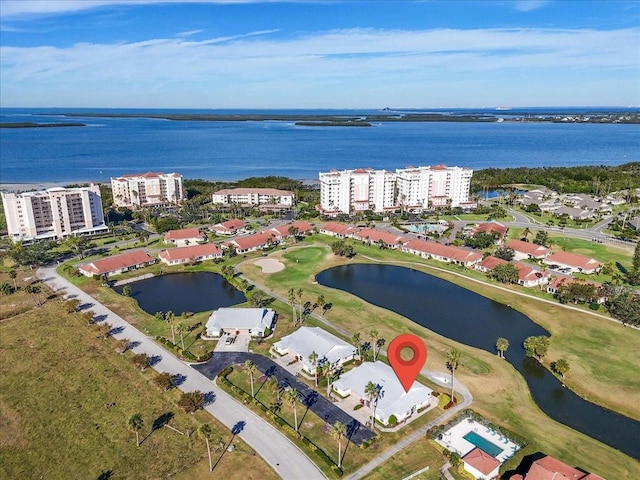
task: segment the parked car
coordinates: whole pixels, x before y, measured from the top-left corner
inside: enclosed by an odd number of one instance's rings
[[[233,342],[235,337],[227,336],[225,340],[225,345],[231,345]]]

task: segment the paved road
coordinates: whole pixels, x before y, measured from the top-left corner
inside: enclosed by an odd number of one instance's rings
[[[116,338],[126,338],[135,343],[133,350],[137,353],[146,353],[154,359],[153,368],[159,372],[168,372],[174,375],[180,375],[185,380],[178,387],[185,392],[200,390],[214,400],[204,408],[230,429],[241,425],[242,429],[239,436],[257,452],[275,471],[282,479],[301,480],[313,480],[326,478],[311,460],[279,431],[257,415],[242,405],[220,389],[213,390],[213,384],[209,379],[159,346],[150,338],[78,288],[57,274],[53,266],[38,269],[38,275],[53,291],[64,292],[65,298],[76,298],[103,321],[107,322],[117,329]]]
[[[324,419],[326,423],[332,425],[339,421],[347,426],[349,440],[357,445],[374,438],[375,434],[364,426],[357,420],[316,392],[285,369],[268,358],[262,355],[244,352],[231,352],[227,353],[214,353],[211,359],[206,363],[197,365],[193,367],[210,379],[214,379],[217,374],[228,365],[243,364],[247,360],[251,360],[262,373],[269,377],[274,376],[281,385],[288,385],[296,389],[299,393],[300,402],[319,417]],[[304,412],[298,418],[301,423],[304,416]],[[257,383],[253,386],[257,390],[261,384]]]

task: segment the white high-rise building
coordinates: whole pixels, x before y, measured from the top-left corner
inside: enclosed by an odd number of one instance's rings
[[[45,239],[60,239],[70,235],[79,236],[108,232],[108,228],[105,224],[104,219],[99,186],[93,184],[88,187],[66,188],[52,188],[44,191],[28,192],[19,194],[11,193],[2,193],[2,200],[7,224],[8,234],[13,241],[31,241]]]
[[[387,170],[359,169],[353,170],[333,171],[319,174],[321,193],[320,205],[322,213],[326,215],[353,214],[361,211],[370,210],[378,213],[399,208],[417,212],[433,208],[449,206],[455,207],[469,204],[469,195],[470,183],[473,171],[467,168],[438,166],[397,169],[395,173]]]
[[[169,203],[178,203],[183,200],[184,196],[182,175],[175,173],[165,174],[161,172],[148,172],[143,174],[129,174],[115,178],[111,178],[111,182],[114,204],[118,207],[125,207],[133,209],[143,207],[161,205]]]
[[[354,170],[333,171],[319,174],[321,189],[321,210],[325,215],[351,214],[362,211],[370,210],[377,213],[396,208],[394,191],[395,187],[395,173],[386,170],[356,169]]]
[[[447,167],[443,165],[416,167],[410,167],[396,170],[397,201],[402,208],[412,211],[421,211],[446,206],[457,207],[469,203],[469,191],[473,170],[459,167]]]

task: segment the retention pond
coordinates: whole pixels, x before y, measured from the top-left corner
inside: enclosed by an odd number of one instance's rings
[[[527,317],[509,307],[441,279],[407,268],[387,265],[356,264],[331,268],[317,275],[318,284],[343,290],[359,297],[370,303],[395,312],[447,338],[494,353],[496,338],[503,337],[511,343],[505,357],[524,377],[535,401],[543,411],[553,419],[619,450],[636,459],[640,459],[640,422],[586,401],[562,385],[558,379],[535,360],[526,356],[522,343],[529,336],[551,334]]]
[[[131,289],[131,295],[144,311],[152,315],[159,311],[164,312],[170,311],[179,316],[184,312],[191,312],[195,313],[235,305],[246,301],[245,296],[231,285],[220,275],[210,272],[192,272],[161,275],[127,284]],[[121,295],[125,286],[113,287]]]

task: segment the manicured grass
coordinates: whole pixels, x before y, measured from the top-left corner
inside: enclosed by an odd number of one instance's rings
[[[421,438],[374,470],[363,478],[366,480],[377,480],[403,478],[428,466],[429,470],[413,478],[419,480],[440,480],[440,468],[446,461],[443,455],[435,448],[430,444],[426,438]]]
[[[363,255],[384,261],[410,262],[415,269],[424,263],[418,257],[394,251],[356,245],[358,255],[352,260],[335,257],[328,248],[318,244],[309,248],[317,251],[308,256],[300,256],[293,262],[284,255],[277,255],[286,265],[285,270],[271,275],[264,274],[252,264],[244,264],[239,267],[248,277],[286,296],[288,288],[302,288],[306,297],[314,298],[321,293],[333,306],[325,315],[330,321],[352,332],[366,332],[375,326],[383,337],[389,339],[400,333],[412,332],[422,337],[430,348],[427,368],[445,371],[446,354],[453,346],[464,353],[456,376],[475,394],[474,408],[493,422],[503,425],[539,445],[541,449],[566,461],[608,477],[633,478],[640,475],[640,467],[633,460],[609,447],[552,420],[541,412],[532,400],[524,379],[506,362],[489,353],[466,346],[440,336],[391,312],[374,306],[346,293],[312,283],[315,274],[334,265],[364,261]],[[640,360],[635,353],[640,337],[640,332],[603,320],[523,297],[444,272],[426,268],[428,272],[518,309],[553,333],[548,361],[570,353],[572,369],[566,380],[573,389],[594,401],[639,419],[640,381],[635,373],[640,369]],[[602,335],[611,337],[616,349],[601,348],[594,356],[593,344],[586,340]],[[438,263],[438,267],[454,272],[469,273],[461,268]],[[336,240],[318,235],[313,238],[318,243],[325,238],[331,243]],[[317,252],[318,248],[325,250],[324,258]],[[573,334],[580,330],[587,338]],[[599,372],[594,378],[585,372]],[[311,258],[321,258],[322,262],[314,263]],[[615,366],[609,373],[607,365]]]
[[[163,414],[174,415],[169,424],[182,432],[194,432],[200,423],[209,423],[214,430],[214,437],[220,437],[227,443],[232,437],[228,430],[205,412],[190,415],[182,413],[175,404],[180,394],[176,391],[163,393],[149,382],[155,373],[151,371],[141,372],[130,363],[129,354],[120,355],[115,352],[112,340],[97,339],[95,332],[78,313],[68,315],[61,300],[51,300],[41,307],[3,321],[0,327],[0,478],[96,478],[109,472],[116,478],[166,478],[193,468],[191,478],[209,478],[211,474],[201,474],[203,462],[208,466],[205,443],[195,435],[185,436],[164,427],[150,433],[152,423]],[[213,473],[219,477],[231,479],[263,478],[276,479],[276,474],[242,442],[242,450],[250,453],[226,453]],[[150,434],[138,449],[135,444],[135,436],[127,427],[127,418],[137,412],[141,413],[144,420],[141,439]]]
[[[552,233],[548,236],[553,241],[552,250],[557,251],[562,250],[575,253],[594,258],[603,263],[612,262],[616,271],[615,265],[617,261],[626,268],[630,270],[633,252],[632,247],[625,247],[609,245],[605,244],[562,235],[560,234]]]

